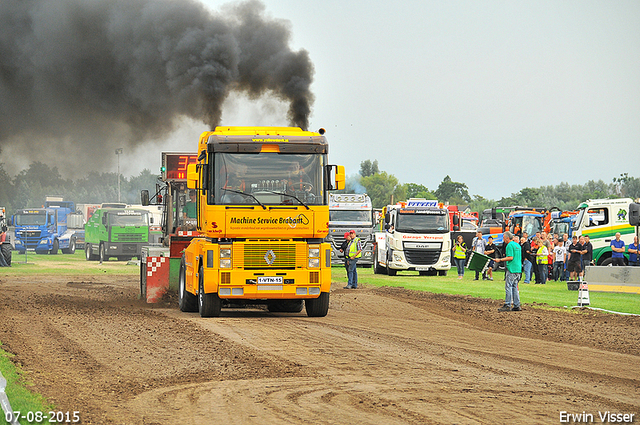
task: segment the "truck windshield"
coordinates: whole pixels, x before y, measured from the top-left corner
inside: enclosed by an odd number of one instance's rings
[[[331,210],[330,213],[330,221],[356,222],[365,222],[372,225],[372,218],[371,211],[363,210]]]
[[[15,225],[20,226],[29,226],[27,225],[41,226],[46,224],[46,215],[44,212],[40,214],[17,214],[15,217]]]
[[[551,233],[555,234],[562,235],[565,233],[569,234],[570,227],[570,223],[566,222],[556,222],[552,224],[552,229]]]
[[[139,212],[124,212],[122,213],[110,213],[109,216],[110,216],[109,221],[112,226],[142,226],[147,225],[148,221],[148,214]]]
[[[583,220],[585,212],[588,209],[584,208],[581,208],[578,213],[576,218],[574,222],[573,220],[573,226],[572,226],[574,230],[577,230],[580,226]]]
[[[429,213],[420,211],[409,213],[404,213],[400,212],[397,217],[397,220],[395,228],[396,231],[406,233],[445,233],[449,231],[448,214]]]
[[[260,204],[269,205],[324,205],[323,174],[324,158],[319,154],[283,154],[270,152],[257,154],[237,153],[216,153],[214,159],[214,167],[211,184],[213,197],[209,199],[209,203],[229,205],[245,204],[252,205]]]
[[[542,231],[541,218],[536,216],[523,216],[521,217],[512,217],[511,232],[519,236],[522,232],[526,232],[530,237],[535,236],[536,232]]]

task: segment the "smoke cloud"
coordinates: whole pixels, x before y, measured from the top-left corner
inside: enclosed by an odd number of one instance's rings
[[[243,92],[253,99],[268,94],[289,104],[288,117],[290,124],[307,128],[313,97],[310,88],[314,69],[306,50],[292,51],[289,45],[291,34],[288,22],[266,17],[263,3],[251,1],[227,5],[215,13],[192,0],[19,0],[0,0],[0,145],[6,157],[7,152],[33,159],[76,158],[89,167],[114,156],[113,147],[135,147],[147,140],[160,138],[171,131],[180,120],[187,117],[203,122],[211,128],[220,123],[223,102],[231,92]],[[196,147],[197,134],[186,146],[190,150]]]

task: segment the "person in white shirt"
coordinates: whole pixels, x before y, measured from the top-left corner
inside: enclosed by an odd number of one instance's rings
[[[553,264],[553,280],[558,282],[558,279],[563,280],[567,249],[564,246],[562,241],[558,240],[553,250],[554,261]]]

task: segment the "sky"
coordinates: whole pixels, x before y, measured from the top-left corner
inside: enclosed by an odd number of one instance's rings
[[[308,129],[326,128],[330,163],[345,165],[348,176],[358,173],[362,160],[377,160],[381,170],[396,176],[401,183],[419,183],[434,191],[445,176],[468,185],[469,194],[496,200],[526,188],[603,179],[607,183],[623,172],[640,178],[640,1],[436,1],[424,0],[392,2],[349,0],[345,1],[263,0],[267,17],[289,21],[292,50],[307,50],[315,71],[311,88],[315,97]],[[158,173],[161,151],[194,151],[200,131],[209,130],[204,124],[185,119],[176,131],[120,156],[120,169],[124,175],[137,175],[144,167]],[[223,105],[221,125],[286,125],[287,105],[267,96],[257,101],[233,94]],[[208,9],[218,13],[226,2],[201,0]]]

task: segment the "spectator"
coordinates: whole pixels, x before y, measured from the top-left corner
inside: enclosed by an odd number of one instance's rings
[[[528,234],[525,232],[523,232],[521,240],[522,264],[524,275],[524,284],[529,284],[530,283],[533,264],[532,258],[531,245],[528,239]]]
[[[347,274],[347,279],[348,277],[348,266],[347,249],[350,242],[350,232],[345,232],[344,235],[344,240],[340,246],[339,251],[344,254],[344,261],[345,267]]]
[[[548,263],[549,251],[543,240],[537,239],[535,242],[538,247],[536,251],[536,262],[538,266],[538,274],[541,282],[536,282],[536,284],[546,284],[548,273]]]
[[[361,255],[363,247],[362,246],[362,241],[356,235],[355,230],[350,230],[350,242],[346,250],[348,259],[348,265],[347,269],[348,273],[348,282],[346,287],[343,288],[347,289],[357,289],[358,285],[357,266],[357,262]]]
[[[472,250],[480,254],[484,254],[486,245],[487,242],[482,238],[482,232],[477,232],[476,237],[473,239],[472,244]],[[475,273],[475,279],[473,280],[479,280],[479,274],[480,272],[476,270]],[[485,281],[486,277],[483,272],[483,281],[484,279]]]
[[[536,284],[539,284],[540,282],[539,268],[538,267],[536,254],[539,247],[540,247],[539,242],[540,241],[539,236],[536,236],[540,233],[538,231],[535,236],[531,239],[531,257],[532,269],[534,276],[534,280]]]
[[[485,255],[491,258],[487,270],[487,279],[493,282],[493,275],[492,271],[495,266],[495,260],[497,253],[497,246],[493,243],[493,239],[490,235],[488,238],[487,244],[485,248]]]
[[[590,242],[590,237],[587,233],[587,235],[584,235],[585,244],[583,246],[583,255],[582,257],[583,261],[582,266],[584,271],[586,265],[592,265],[593,261],[593,246]]]
[[[553,280],[556,281],[560,280],[564,280],[564,271],[567,251],[563,244],[561,240],[557,240],[553,252],[554,259],[553,266]]]
[[[638,236],[634,236],[634,242],[628,246],[629,260],[629,265],[632,266],[640,266],[639,255]]]
[[[581,255],[582,247],[579,243],[576,234],[572,238],[572,243],[569,247],[569,259],[567,267],[570,273],[570,281],[577,280],[578,275],[581,271]]]
[[[1,250],[0,251],[0,267],[10,267],[9,260],[10,262],[10,256],[9,258],[5,258],[5,250],[3,249]],[[1,248],[6,241],[7,236],[6,231],[7,230],[6,226],[0,226],[0,246]],[[7,251],[9,255],[11,255],[11,251]]]
[[[513,236],[509,231],[503,233],[503,238],[505,246],[505,257],[501,258],[496,258],[496,262],[506,262],[505,283],[505,304],[497,310],[501,312],[510,311],[521,311],[520,299],[519,296],[518,283],[520,279],[522,270],[521,263],[521,247],[512,240]],[[513,307],[510,306],[513,302]]]
[[[454,261],[456,265],[458,273],[458,279],[462,279],[464,274],[465,263],[466,257],[466,253],[467,249],[462,235],[458,235],[456,242],[451,250],[454,252]]]
[[[612,250],[612,255],[611,257],[613,262],[612,265],[615,266],[625,266],[624,259],[625,245],[624,241],[620,239],[621,235],[619,232],[617,232],[614,240],[612,240],[610,245]]]

